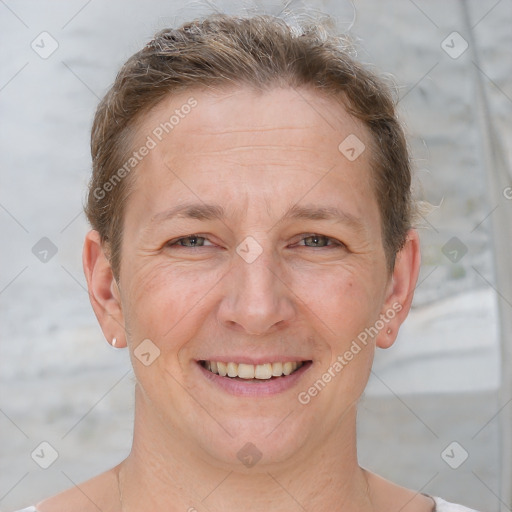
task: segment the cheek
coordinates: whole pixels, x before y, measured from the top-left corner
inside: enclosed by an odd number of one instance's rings
[[[347,336],[352,336],[367,325],[378,313],[380,305],[378,299],[381,295],[375,284],[370,270],[346,266],[326,269],[314,272],[304,272],[299,275],[296,280],[298,290],[297,294],[316,315],[319,322],[323,322],[330,333],[330,337],[338,343],[343,344]]]
[[[166,398],[169,407],[173,403],[176,408],[181,399],[176,381],[182,381],[183,368],[181,363],[180,352],[189,340],[193,339],[201,325],[198,318],[205,315],[204,306],[204,289],[209,290],[212,286],[205,275],[198,281],[197,273],[174,264],[171,268],[168,263],[152,264],[141,265],[131,274],[129,284],[126,288],[126,305],[125,320],[131,359],[138,383],[151,400],[159,400],[162,390],[175,389],[176,393],[170,393]],[[144,351],[158,356],[146,367],[137,354],[142,353],[142,341],[149,339],[156,348],[144,349]]]
[[[372,365],[374,349],[372,340],[367,338],[366,343],[359,342],[357,337],[367,326],[372,324],[379,310],[378,290],[371,287],[373,277],[369,268],[364,272],[359,268],[345,266],[335,270],[331,269],[322,276],[317,274],[314,279],[302,276],[302,292],[307,298],[305,311],[310,310],[309,317],[315,325],[315,330],[322,340],[322,355],[314,373],[310,377],[298,400],[307,398],[317,400],[330,410],[337,417],[342,416],[348,409],[362,394],[367,383]]]
[[[206,272],[201,272],[193,265],[164,262],[156,264],[152,261],[146,265],[142,264],[132,274],[127,288],[126,313],[126,324],[131,336],[131,340],[135,345],[142,339],[149,338],[157,345],[162,352],[177,352],[180,348],[179,344],[180,340],[186,340],[192,336],[195,329],[200,327],[197,317],[204,316],[208,293],[222,277],[222,273],[216,271]]]

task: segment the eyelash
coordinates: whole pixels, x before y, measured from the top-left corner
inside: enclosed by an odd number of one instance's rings
[[[341,242],[331,237],[325,235],[314,233],[310,233],[300,239],[300,243],[301,242],[309,238],[315,238],[324,239],[327,243],[331,242],[331,244],[322,247],[318,247],[302,246],[305,247],[314,248],[341,247],[346,246]],[[207,238],[196,234],[191,234],[191,235],[170,241],[165,245],[169,246],[189,248],[200,247],[205,247],[203,246],[186,246],[178,244],[182,241],[193,238],[207,240]]]

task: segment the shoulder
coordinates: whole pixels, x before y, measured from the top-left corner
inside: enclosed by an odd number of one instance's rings
[[[399,510],[403,512],[479,512],[458,504],[450,503],[440,498],[402,487],[374,473],[365,470],[370,490],[371,488],[372,500],[378,510]]]
[[[40,502],[34,507],[30,507],[17,512],[69,512],[69,510],[80,510],[80,512],[98,512],[98,509],[105,511],[116,509],[118,505],[117,482],[117,475],[118,467],[109,470],[85,482],[79,484],[58,494]]]
[[[435,512],[478,512],[478,511],[466,507],[462,505],[457,504],[448,502],[438,497],[432,497],[436,504]]]

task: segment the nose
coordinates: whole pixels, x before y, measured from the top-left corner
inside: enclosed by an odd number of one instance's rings
[[[255,261],[249,263],[235,253],[236,259],[227,281],[227,287],[218,310],[218,318],[224,326],[254,335],[262,335],[270,333],[282,328],[289,324],[295,314],[295,310],[291,283],[287,283],[280,264],[264,250]]]

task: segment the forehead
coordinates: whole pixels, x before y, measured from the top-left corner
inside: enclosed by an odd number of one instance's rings
[[[188,199],[200,200],[216,194],[225,200],[232,200],[236,188],[236,198],[244,198],[244,203],[238,202],[241,210],[248,207],[251,198],[268,209],[279,208],[280,199],[288,203],[297,201],[307,192],[309,201],[320,195],[338,208],[340,200],[351,203],[352,213],[373,217],[378,214],[371,181],[369,149],[371,142],[369,133],[362,123],[347,113],[342,103],[310,89],[278,88],[260,92],[246,87],[213,91],[202,89],[193,89],[166,98],[144,117],[138,125],[135,147],[143,144],[150,139],[152,148],[136,170],[134,188],[136,196],[145,190],[153,199],[148,206],[154,213],[169,203],[169,195],[164,192],[171,189]],[[345,150],[363,151],[356,159]]]
[[[367,129],[359,120],[348,114],[341,100],[337,100],[311,88],[276,87],[269,90],[261,90],[245,87],[214,89],[194,89],[170,96],[162,101],[145,116],[137,131],[139,135],[151,134],[158,144],[161,142],[178,145],[185,150],[195,150],[203,140],[215,136],[214,144],[220,149],[225,146],[229,147],[233,141],[231,135],[236,132],[237,140],[251,139],[257,134],[260,145],[269,141],[274,141],[276,135],[294,135],[295,142],[300,143],[300,148],[307,149],[317,145],[323,152],[329,144],[331,149],[337,149],[339,144],[349,135],[356,135],[365,142],[369,142]],[[190,132],[194,132],[194,138],[190,138]]]

